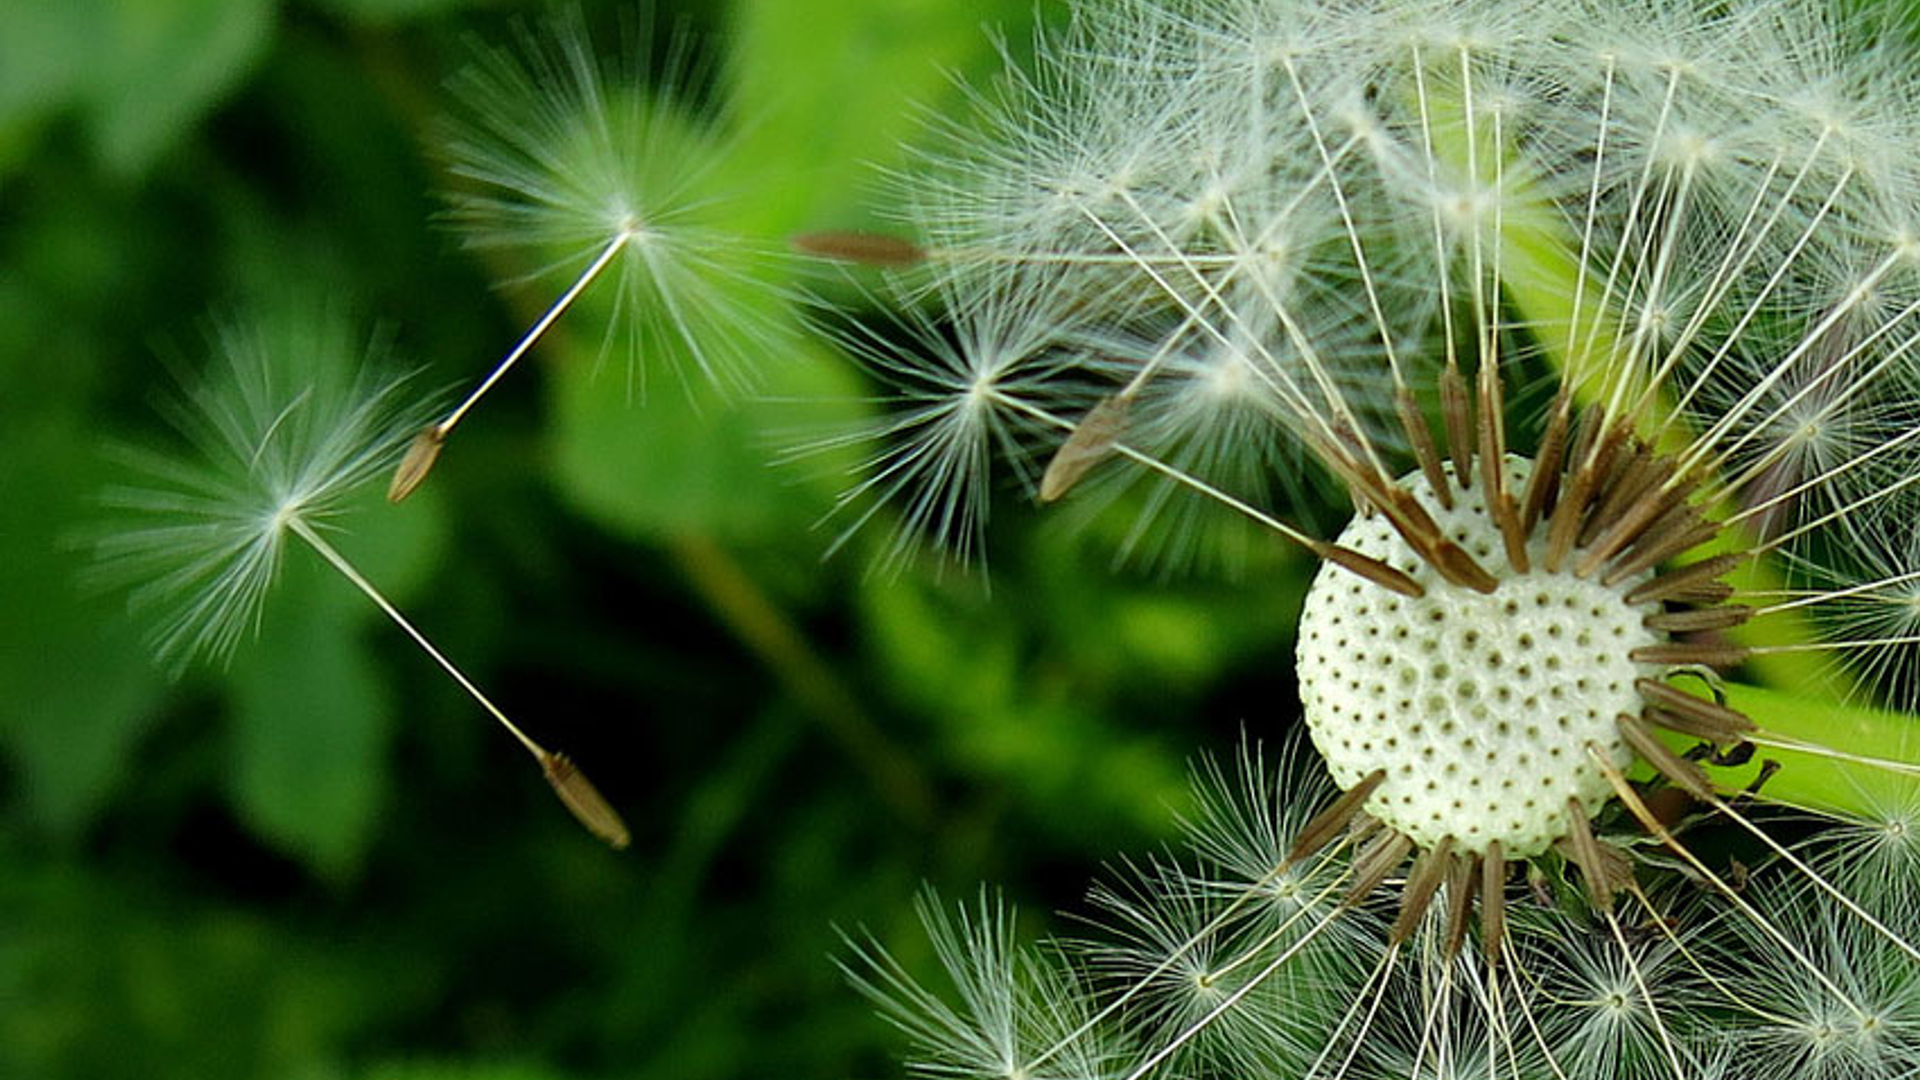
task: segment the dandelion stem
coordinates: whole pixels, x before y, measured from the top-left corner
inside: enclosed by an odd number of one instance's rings
[[[423,650],[486,711],[492,716],[543,765],[551,756],[547,750],[528,736],[488,699],[486,695],[439,650],[369,581],[340,553],[305,522],[296,517],[289,517],[287,526],[363,593]]]
[[[863,772],[900,820],[922,828],[933,818],[935,801],[930,784],[913,759],[870,718],[853,694],[788,619],[765,595],[735,561],[709,537],[685,533],[672,539],[668,551],[677,567],[715,613],[787,687],[806,712]]]
[[[1660,908],[1636,881],[1629,881],[1627,887],[1646,914],[1646,925],[1655,929],[1684,961],[1695,975],[1721,995],[1720,999],[1764,1024],[1787,1025],[1793,1022],[1779,1013],[1760,1008],[1704,963],[1697,950],[1679,937],[1664,909]]]
[[[1627,941],[1616,914],[1610,909],[1603,912],[1612,935],[1620,948],[1620,956],[1627,967],[1633,981],[1647,1007],[1647,1014],[1657,1035],[1665,1056],[1672,1069],[1675,1080],[1685,1080],[1687,1073],[1682,1067],[1679,1057],[1649,986],[1634,955],[1634,951]]]
[[[566,755],[550,752],[521,730],[493,702],[340,553],[305,522],[292,515],[286,521],[288,527],[375,604],[535,758],[551,788],[574,817],[592,833],[616,849],[625,849],[631,841],[626,823]]]
[[[1432,1075],[1445,1076],[1450,1074],[1445,1057],[1446,1041],[1443,1035],[1437,1035],[1436,1031],[1448,1018],[1455,969],[1453,965],[1444,965],[1439,970],[1440,983],[1436,991],[1425,985],[1432,974],[1432,969],[1423,966],[1420,972],[1426,1004],[1421,1023],[1420,1036],[1409,1073],[1413,1077],[1422,1076],[1430,1045],[1434,1049],[1434,1063],[1430,1071]]]
[[[1282,863],[1249,885],[1205,925],[1190,935],[1152,969],[1066,1035],[1060,1038],[1028,1063],[1029,1068],[1037,1067],[1069,1048],[1108,1017],[1121,1010],[1132,998],[1151,988],[1155,980],[1176,964],[1194,948],[1209,938],[1230,920],[1242,906],[1261,894],[1262,890],[1286,871],[1289,864]],[[1307,904],[1287,917],[1268,938],[1248,951],[1241,959],[1222,970],[1231,970],[1288,931],[1344,882],[1350,873],[1350,869],[1341,874]],[[1336,854],[1351,841],[1344,839],[1333,849]]]
[[[1154,1051],[1126,1074],[1125,1080],[1140,1080],[1220,1017],[1230,1011],[1246,996],[1257,988],[1346,913],[1342,905],[1333,909],[1305,932],[1303,936],[1278,954],[1242,985],[1160,1048]],[[1344,881],[1344,876],[1313,899],[1317,903],[1328,895]],[[1278,938],[1280,931],[1276,931],[1257,946],[1262,948]]]
[[[444,439],[460,421],[478,402],[541,338],[613,261],[635,235],[630,227],[617,233],[564,293],[554,301],[480,384],[433,429],[439,439]]]
[[[1553,1052],[1553,1047],[1544,1034],[1525,993],[1514,994],[1514,1001],[1521,1016],[1526,1023],[1536,1048],[1556,1080],[1571,1080]],[[1501,991],[1500,968],[1492,967],[1488,969],[1489,996],[1493,1003],[1495,1016],[1504,1018],[1504,996]],[[1509,965],[1516,974],[1515,987],[1523,990],[1520,979],[1537,988],[1540,982],[1524,967],[1521,955],[1517,951],[1509,957]],[[1509,1055],[1510,1061],[1518,1055],[1510,1040]],[[1502,1027],[1507,1026],[1502,1018]],[[1517,1063],[1514,1070],[1518,1074]]]
[[[480,384],[461,403],[442,419],[420,432],[396,468],[388,489],[388,501],[395,503],[403,501],[425,480],[452,429],[478,402],[534,345],[636,235],[630,226],[617,233],[595,259],[560,297],[554,301]]]
[[[1343,1013],[1339,1023],[1324,1041],[1322,1049],[1303,1076],[1302,1080],[1311,1080],[1339,1045],[1347,1027],[1363,1005],[1367,1005],[1366,1015],[1349,1044],[1350,1048],[1333,1080],[1344,1075],[1374,1022],[1378,1010],[1383,1002],[1395,962],[1402,946],[1399,942],[1390,943],[1383,956],[1356,991],[1351,1003]],[[1372,990],[1377,980],[1380,988],[1377,993]]]
[[[1172,465],[1116,439],[1110,444],[1109,452],[1124,457],[1173,481],[1190,488],[1245,516],[1290,541],[1312,551],[1325,545],[1252,505]],[[996,400],[1007,407],[1071,434],[1077,428],[1077,424],[1015,397],[996,394]]]

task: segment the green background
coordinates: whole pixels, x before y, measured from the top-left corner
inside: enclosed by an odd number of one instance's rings
[[[0,841],[0,1077],[667,1077],[896,1076],[898,1042],[836,971],[845,933],[873,932],[917,971],[930,966],[910,906],[922,882],[963,898],[984,881],[1004,883],[1038,930],[1111,856],[1172,838],[1191,754],[1282,731],[1295,711],[1289,633],[1307,567],[1286,551],[1256,546],[1232,575],[1113,567],[1113,536],[1022,512],[1017,484],[1004,490],[987,575],[919,559],[886,571],[884,522],[827,558],[845,518],[820,522],[849,481],[846,454],[782,464],[785,449],[858,418],[859,372],[821,344],[763,358],[758,390],[726,400],[665,378],[632,402],[617,371],[598,371],[592,331],[561,332],[463,428],[424,491],[396,510],[371,497],[341,545],[534,736],[580,761],[634,826],[633,849],[610,853],[568,819],[519,750],[353,591],[302,550],[292,554],[258,635],[232,659],[169,682],[147,655],[123,597],[85,586],[88,537],[114,525],[98,501],[115,442],[165,442],[154,405],[205,364],[209,325],[289,294],[346,303],[439,386],[474,380],[556,292],[551,281],[501,285],[530,267],[468,252],[436,217],[447,185],[432,132],[476,43],[509,44],[542,13],[452,0],[12,0],[0,5]],[[794,230],[870,226],[888,201],[876,167],[898,164],[924,113],[959,115],[958,79],[984,80],[1000,63],[990,25],[1014,55],[1056,8],[1015,0],[664,0],[652,9],[588,7],[587,22],[610,44],[637,21],[688,34],[708,137],[728,143],[724,175],[742,234],[775,245]]]

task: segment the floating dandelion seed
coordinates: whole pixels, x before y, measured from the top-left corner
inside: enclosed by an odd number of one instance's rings
[[[1010,272],[975,278],[968,293],[943,296],[952,313],[950,326],[935,327],[907,315],[882,326],[853,322],[836,330],[840,345],[893,388],[897,409],[874,429],[864,429],[824,441],[817,449],[879,442],[883,448],[868,461],[868,477],[840,499],[840,509],[862,506],[840,538],[842,543],[889,503],[904,504],[908,525],[898,532],[889,559],[899,560],[924,538],[946,550],[975,555],[987,524],[991,496],[990,471],[996,455],[1029,473],[1037,470],[1030,456],[1048,427],[1037,404],[1060,392],[1054,381],[1075,363],[1052,348],[1062,327],[1075,318],[1067,303]],[[894,298],[912,303],[904,290]]]
[[[1885,1077],[1920,1071],[1920,933],[1875,897],[1913,894],[1911,846],[1862,839],[1900,824],[1920,783],[1912,731],[1914,550],[1903,520],[1920,485],[1920,179],[1906,151],[1920,135],[1920,87],[1895,27],[1814,0],[1370,3],[1128,0],[1080,9],[1066,36],[1040,43],[1037,75],[1012,75],[917,195],[929,272],[962,321],[1004,316],[982,296],[1044,296],[1069,315],[1036,340],[1013,318],[901,373],[927,380],[901,424],[968,437],[921,438],[878,460],[868,486],[906,501],[910,524],[978,523],[990,434],[1012,424],[1060,439],[1046,470],[1015,454],[1018,476],[1048,502],[1098,474],[1136,470],[1230,508],[1323,559],[1299,625],[1298,662],[1306,731],[1342,794],[1245,865],[1199,829],[1200,870],[1149,869],[1120,914],[1119,936],[1160,955],[1116,983],[1082,980],[1085,1020],[1067,1035],[1000,1042],[998,1062],[942,1055],[935,1028],[906,1024],[934,1051],[929,1075],[1078,1076],[1082,1039],[1101,1041],[1100,1076],[1257,1071],[1287,1076],[1706,1076],[1743,1054],[1728,1026],[1762,1025],[1778,1075]],[[1331,540],[1236,492],[1232,472],[1262,457],[1249,417],[1296,445],[1348,491],[1356,516]],[[1347,1004],[1304,1039],[1263,998],[1311,966],[1309,955],[1355,926],[1366,930],[1356,966],[1324,980]],[[1234,409],[1162,392],[1206,354],[1232,356]],[[1765,854],[1751,875],[1688,842],[1703,816]],[[1769,801],[1846,824],[1805,849],[1773,836]],[[1018,393],[985,392],[947,373],[979,370],[986,342],[994,371],[1042,374]],[[1316,878],[1305,905],[1264,923],[1274,882],[1305,871]],[[933,1000],[895,977],[865,984],[900,1014]],[[1184,457],[1156,449],[1150,432],[1173,423],[1213,451]],[[1863,852],[1895,859],[1906,884],[1862,881]],[[1564,917],[1537,919],[1512,881],[1519,874]]]
[[[274,318],[223,325],[215,344],[220,361],[170,417],[189,443],[186,452],[128,451],[126,465],[138,478],[105,493],[106,504],[125,515],[128,524],[96,545],[103,578],[130,587],[132,606],[156,617],[155,651],[178,672],[198,657],[224,661],[257,624],[291,538],[296,538],[356,587],[424,651],[539,762],[550,785],[581,824],[617,849],[630,842],[625,824],[567,757],[545,749],[514,724],[327,539],[354,497],[396,464],[429,408],[411,396],[409,378],[383,370],[381,350],[362,350],[344,319],[332,313],[278,314]]]
[[[381,367],[382,349],[356,341],[346,320],[330,313],[276,311],[266,318],[222,322],[213,341],[214,364],[183,398],[166,401],[167,418],[186,440],[191,454],[121,450],[129,475],[139,478],[105,492],[107,506],[126,515],[126,524],[97,542],[103,579],[129,588],[133,608],[153,616],[152,644],[158,657],[178,675],[196,657],[223,663],[258,624],[262,607],[277,576],[295,521],[310,530],[326,530],[348,507],[350,497],[392,463],[394,430],[405,431],[425,415],[409,379]]]
[[[645,39],[632,43],[625,61],[604,61],[595,53],[578,10],[522,37],[517,49],[490,47],[452,85],[463,110],[446,127],[443,139],[451,173],[465,185],[450,196],[449,220],[475,250],[506,251],[535,263],[527,278],[567,281],[558,296],[472,391],[443,417],[421,431],[389,484],[388,499],[400,502],[423,481],[456,424],[605,276],[614,278],[604,346],[630,358],[628,394],[641,388],[647,366],[686,360],[699,377],[727,385],[743,385],[746,358],[766,352],[778,333],[768,315],[740,298],[766,292],[756,253],[744,237],[725,228],[728,201],[718,178],[729,155],[725,118],[705,117],[684,90],[699,74],[688,66],[685,40],[676,38],[660,71],[649,66]]]

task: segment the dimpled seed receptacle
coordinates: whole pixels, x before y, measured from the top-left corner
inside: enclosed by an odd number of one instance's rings
[[[1297,650],[1299,683],[1310,736],[1342,790],[1380,769],[1387,777],[1365,804],[1366,812],[1428,850],[1450,835],[1456,848],[1482,854],[1497,839],[1509,859],[1537,855],[1566,833],[1569,796],[1595,810],[1612,796],[1612,788],[1585,748],[1596,743],[1623,770],[1633,758],[1615,726],[1619,714],[1638,715],[1642,706],[1634,680],[1658,675],[1658,668],[1628,659],[1633,649],[1666,641],[1666,635],[1642,625],[1659,604],[1629,605],[1623,598],[1645,575],[1609,587],[1568,572],[1544,572],[1545,528],[1529,540],[1530,573],[1513,573],[1479,485],[1465,492],[1454,486],[1452,509],[1443,508],[1425,478],[1417,472],[1399,480],[1450,537],[1502,580],[1491,595],[1448,583],[1427,565],[1380,514],[1360,514],[1341,533],[1338,543],[1404,571],[1426,590],[1418,600],[1395,594],[1330,563],[1322,566],[1306,597]],[[1508,456],[1507,490],[1524,490],[1531,462]]]

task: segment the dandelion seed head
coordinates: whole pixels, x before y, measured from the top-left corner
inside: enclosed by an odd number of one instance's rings
[[[606,291],[603,353],[618,347],[631,364],[629,386],[637,393],[650,366],[683,364],[691,374],[734,388],[750,383],[752,361],[777,348],[781,325],[766,314],[768,256],[728,226],[737,202],[724,179],[733,153],[729,119],[689,89],[701,77],[685,40],[675,40],[658,71],[647,63],[650,44],[643,35],[610,60],[597,55],[579,11],[521,29],[514,47],[477,45],[477,59],[450,82],[458,108],[441,126],[440,138],[454,186],[447,194],[447,219],[471,247],[512,252],[532,266],[524,278],[564,283],[611,255],[612,289]]]
[[[211,338],[216,357],[168,411],[180,440],[172,449],[121,449],[126,478],[103,493],[103,502],[118,515],[118,525],[94,543],[101,582],[128,589],[131,607],[151,620],[150,640],[160,660],[177,673],[197,658],[223,662],[256,627],[292,529],[330,529],[365,485],[390,469],[428,418],[432,403],[410,396],[410,378],[389,368],[380,341],[369,345],[337,310],[288,308],[223,322]]]
[[[1025,289],[1071,298],[1071,326],[1027,341],[1048,377],[1022,386],[1016,410],[1070,461],[1075,500],[1134,482],[1185,492],[1322,558],[1300,625],[1297,660],[1306,727],[1335,786],[1302,821],[1259,779],[1242,799],[1202,796],[1191,871],[1156,864],[1108,905],[1124,975],[1100,986],[1092,1027],[1139,1040],[1127,1077],[1153,1073],[1360,1076],[1742,1076],[1748,1050],[1721,1021],[1766,1011],[1768,1075],[1885,1076],[1920,1067],[1882,973],[1914,970],[1913,924],[1868,877],[1907,857],[1897,810],[1835,825],[1880,789],[1810,799],[1850,853],[1805,861],[1774,836],[1764,802],[1824,771],[1879,770],[1889,791],[1912,791],[1910,757],[1877,759],[1768,729],[1742,679],[1766,677],[1818,695],[1810,670],[1844,655],[1857,702],[1913,707],[1912,521],[1920,284],[1912,264],[1920,175],[1904,158],[1919,84],[1865,21],[1819,0],[1294,3],[1131,0],[1083,12],[986,103],[986,123],[934,156],[932,273],[954,287],[988,263]],[[1311,462],[1356,508],[1346,532],[1305,528],[1274,472]],[[1303,1049],[1263,999],[1305,972],[1335,1013]],[[1774,861],[1737,868],[1690,845],[1709,817],[1749,835]],[[1749,797],[1725,770],[1774,751],[1800,754]],[[1173,527],[1203,520],[1186,500],[1146,500]],[[1778,894],[1745,885],[1749,871],[1800,883]],[[1314,966],[1323,941],[1344,945],[1348,963]],[[1874,970],[1842,978],[1851,951]]]

